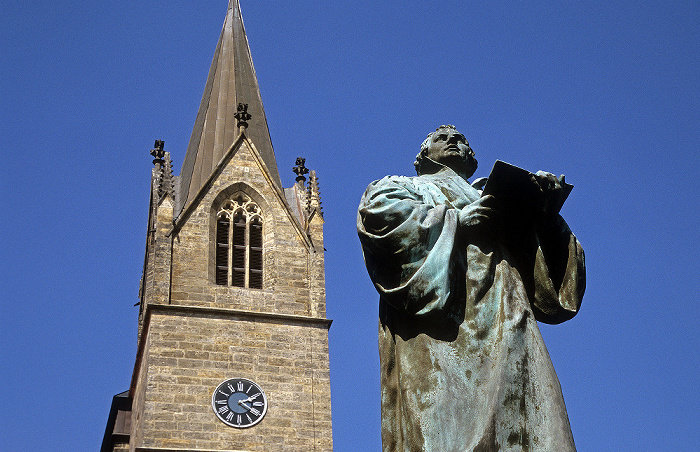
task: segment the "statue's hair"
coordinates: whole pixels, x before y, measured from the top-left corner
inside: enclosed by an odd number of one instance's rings
[[[417,174],[421,175],[421,166],[427,152],[429,148],[431,140],[434,134],[435,134],[442,129],[450,129],[456,131],[456,126],[447,124],[449,125],[441,125],[437,127],[435,131],[428,134],[426,138],[421,145],[420,152],[418,153],[414,162],[414,166],[416,170]]]

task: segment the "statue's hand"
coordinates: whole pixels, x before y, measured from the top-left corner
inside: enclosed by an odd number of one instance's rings
[[[484,188],[488,181],[488,177],[483,177],[475,180],[471,184],[472,187],[476,189],[480,192],[482,192]]]
[[[463,227],[469,227],[485,225],[492,225],[497,213],[493,208],[495,199],[492,195],[487,195],[482,197],[461,209],[459,213],[459,224]]]
[[[564,176],[558,178],[552,173],[542,171],[538,171],[533,177],[534,182],[536,183],[541,193],[540,208],[540,215],[545,218],[551,217],[555,213],[553,206],[556,206],[562,195]]]
[[[564,177],[562,174],[561,178],[557,178],[554,174],[548,172],[542,171],[538,171],[534,176],[539,186],[544,190],[562,190],[562,182],[564,181]]]

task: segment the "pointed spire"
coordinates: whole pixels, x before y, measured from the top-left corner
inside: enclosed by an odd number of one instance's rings
[[[209,73],[204,92],[180,176],[180,196],[178,211],[188,204],[195,197],[214,169],[239,134],[238,122],[236,116],[239,103],[248,105],[248,112],[251,116],[245,134],[254,144],[278,187],[282,188],[258,84],[242,19],[238,0],[230,0],[225,20]]]

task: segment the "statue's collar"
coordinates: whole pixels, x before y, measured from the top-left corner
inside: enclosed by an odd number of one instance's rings
[[[438,178],[447,177],[459,177],[465,181],[468,185],[468,181],[462,177],[451,168],[426,157],[421,163],[420,171],[418,176],[437,176]]]
[[[418,176],[416,185],[421,194],[432,200],[436,204],[447,204],[456,208],[461,208],[479,198],[479,193],[470,185],[468,181],[448,166],[443,165],[433,161],[435,170],[429,172],[421,171],[421,175]]]

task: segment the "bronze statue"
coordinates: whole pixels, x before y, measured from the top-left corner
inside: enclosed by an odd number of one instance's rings
[[[369,185],[358,209],[357,226],[369,275],[379,293],[379,340],[381,375],[382,435],[383,451],[495,451],[499,450],[570,451],[575,449],[561,389],[536,322],[559,323],[572,318],[578,311],[585,287],[585,269],[583,249],[558,212],[571,186],[549,173],[532,174],[504,164],[496,175],[496,166],[482,194],[484,180],[468,183],[478,164],[466,139],[452,126],[441,126],[424,141],[415,162],[417,177],[388,176]]]

